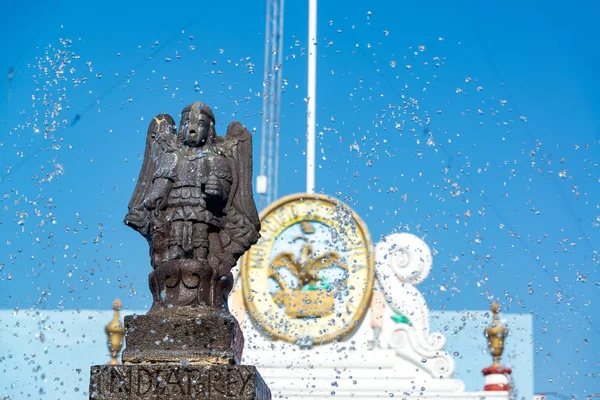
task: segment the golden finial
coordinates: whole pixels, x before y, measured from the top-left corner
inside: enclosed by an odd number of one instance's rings
[[[499,365],[499,362],[504,349],[504,341],[508,334],[508,330],[501,322],[499,318],[500,306],[497,302],[493,302],[490,308],[493,314],[493,322],[485,329],[484,333],[488,341],[488,348],[494,359],[494,366]]]
[[[112,305],[114,311],[114,315],[112,321],[105,327],[105,331],[107,335],[108,339],[108,347],[112,358],[109,364],[112,365],[120,365],[118,359],[123,343],[123,339],[125,335],[125,330],[122,323],[119,319],[119,311],[123,305],[119,299],[115,299]]]

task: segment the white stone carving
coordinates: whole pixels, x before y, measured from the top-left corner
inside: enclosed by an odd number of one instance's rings
[[[396,233],[386,237],[377,244],[375,252],[375,271],[378,289],[382,291],[386,302],[394,312],[407,316],[411,325],[399,324],[391,334],[390,347],[395,348],[399,356],[407,359],[429,373],[433,378],[450,378],[454,375],[455,363],[448,353],[442,350],[445,344],[445,337],[440,333],[429,334],[429,322],[428,309],[424,298],[420,292],[414,285],[420,283],[427,277],[432,266],[432,254],[426,243],[416,236],[408,233]]]
[[[403,283],[415,285],[422,282],[428,275],[432,266],[432,255],[430,250],[426,243],[416,236],[408,233],[396,233],[386,237],[376,245],[376,262],[382,265],[377,270],[378,273],[390,274],[390,271]]]
[[[452,378],[455,371],[455,360],[444,350],[445,338],[441,333],[429,333],[429,312],[424,298],[415,286],[427,277],[432,267],[432,256],[430,248],[419,238],[407,232],[389,235],[376,246],[375,257],[375,271],[376,279],[373,303],[364,319],[353,334],[340,342],[311,348],[301,348],[291,343],[270,341],[259,331],[246,314],[242,296],[238,268],[233,271],[237,283],[229,302],[231,310],[240,322],[246,338],[243,363],[256,365],[273,393],[274,398],[321,399],[332,399],[359,398],[364,400],[389,397],[442,400],[447,399],[508,399],[506,394],[474,392],[466,393],[463,381]],[[410,324],[394,323],[391,317],[399,313],[409,318]]]

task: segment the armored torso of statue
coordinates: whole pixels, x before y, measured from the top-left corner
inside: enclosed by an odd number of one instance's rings
[[[140,232],[149,242],[153,270],[149,277],[154,300],[152,310],[177,306],[206,306],[225,308],[227,296],[233,283],[230,271],[240,257],[258,238],[260,225],[252,194],[251,134],[238,122],[230,123],[225,137],[218,137],[215,130],[215,118],[211,109],[203,103],[197,102],[183,109],[178,134],[171,116],[164,114],[155,117],[148,130],[145,158],[136,189],[131,199],[125,223]]]

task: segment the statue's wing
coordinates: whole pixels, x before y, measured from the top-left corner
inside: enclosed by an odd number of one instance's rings
[[[148,195],[152,185],[152,178],[157,169],[158,160],[162,154],[172,152],[176,146],[176,129],[174,120],[169,114],[158,114],[151,122],[148,128],[143,162],[135,189],[128,206],[129,211],[126,216],[124,222],[144,235],[148,233],[144,232],[148,227],[149,217],[143,205],[144,201]]]
[[[226,140],[231,144],[229,145],[232,157],[235,163],[236,181],[230,195],[229,205],[233,207],[244,215],[258,232],[260,229],[260,221],[253,197],[252,184],[252,137],[249,131],[239,122],[235,121],[228,125]]]
[[[252,186],[252,138],[250,132],[238,122],[232,122],[228,127],[226,136],[222,139],[221,146],[230,159],[233,173],[233,181],[229,196],[226,210],[227,216],[227,221],[221,236],[224,249],[235,257],[239,257],[259,239],[260,221],[253,197]]]

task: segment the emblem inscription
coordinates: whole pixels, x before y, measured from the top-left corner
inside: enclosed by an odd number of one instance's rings
[[[263,212],[261,237],[242,259],[241,270],[243,297],[249,316],[272,338],[308,346],[323,344],[342,339],[356,328],[368,309],[374,280],[373,246],[365,225],[351,209],[337,200],[323,196],[311,194],[298,194],[281,199]]]

